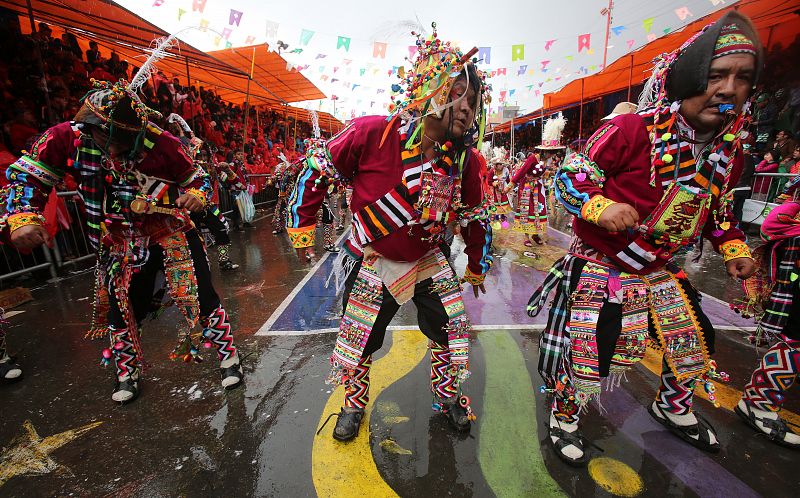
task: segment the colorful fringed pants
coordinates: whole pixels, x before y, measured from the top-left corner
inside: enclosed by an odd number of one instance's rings
[[[178,285],[189,299],[194,291],[198,302],[200,321],[206,341],[216,348],[221,362],[237,358],[229,319],[213,286],[210,268],[203,243],[196,231],[192,230],[186,234],[186,242],[189,248],[192,266],[188,271],[192,271],[196,279],[196,287],[188,283]],[[132,276],[126,290],[127,302],[136,324],[140,323],[147,315],[152,306],[153,291],[157,277],[164,267],[164,252],[161,247],[154,245],[148,248],[150,253],[147,262],[138,269]],[[116,292],[112,290],[109,301],[109,308],[107,316],[109,328],[111,332],[112,350],[117,342],[125,343],[130,337],[124,313],[120,309]],[[133,357],[125,360],[127,366],[138,367],[141,351],[136,351],[133,345],[137,341],[132,341],[131,348],[123,348],[126,355]],[[124,334],[121,341],[115,341],[114,333]]]
[[[750,380],[744,389],[743,400],[747,403],[758,409],[769,411],[779,411],[784,400],[785,393],[794,383],[800,373],[800,340],[789,340],[778,342],[767,351],[762,358],[759,365],[753,373]]]
[[[127,328],[120,329],[110,328],[109,332],[110,344],[110,348],[112,352],[118,380],[123,381],[131,377],[137,377],[140,370],[140,365],[139,356],[136,350]]]
[[[216,348],[220,362],[223,363],[227,360],[235,358],[238,350],[234,344],[228,315],[224,308],[220,305],[212,313],[201,320],[203,328],[203,337]]]
[[[0,363],[10,360],[6,347],[6,336],[4,324],[0,323]],[[5,320],[2,316],[2,312],[0,312],[0,320]]]
[[[230,262],[230,257],[229,252],[232,244],[221,245],[217,246],[218,258],[218,262],[221,264],[228,262]]]
[[[370,383],[369,376],[373,358],[369,355],[362,358],[356,367],[352,376],[345,381],[345,395],[344,406],[348,408],[364,409],[369,400],[369,387]]]
[[[280,233],[285,229],[287,220],[287,211],[286,200],[280,197],[276,203],[273,215],[273,230],[278,233]]]
[[[662,360],[662,372],[660,377],[661,383],[656,397],[656,401],[662,410],[675,415],[685,415],[691,411],[693,399],[694,389],[696,382],[696,378],[691,378],[679,381],[674,374],[664,358]]]
[[[694,378],[678,381],[664,359],[662,359],[662,372],[660,376],[660,385],[656,397],[657,404],[665,411],[677,415],[688,414],[691,410],[696,379]],[[551,409],[556,418],[565,423],[578,423],[580,407],[576,395],[576,391],[570,380],[563,372],[559,376]]]
[[[450,352],[448,346],[443,346],[433,341],[430,341],[431,371],[431,391],[440,399],[448,399],[458,395],[458,381],[451,371],[450,356]]]
[[[468,336],[469,324],[465,314],[459,286],[444,256],[439,253],[436,258],[442,269],[432,277],[416,283],[412,300],[417,307],[419,327],[423,334],[430,339],[431,357],[431,390],[439,397],[445,399],[458,395],[460,382],[468,375],[465,361],[453,361],[453,357],[466,358],[468,354]],[[342,382],[346,385],[345,406],[361,408],[368,402],[369,371],[372,354],[381,349],[387,328],[400,306],[376,274],[362,271],[359,261],[351,271],[345,284],[343,322],[357,324],[363,336],[351,344],[351,336],[340,334],[333,357],[341,350],[362,352],[355,369],[333,369],[328,382],[335,384]],[[347,330],[355,330],[354,325]],[[371,277],[368,283],[365,277]]]

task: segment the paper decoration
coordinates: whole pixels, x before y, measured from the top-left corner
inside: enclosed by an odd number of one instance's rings
[[[513,96],[516,91],[516,89],[511,89],[509,92],[509,97]]]
[[[496,73],[498,76],[503,75],[507,75],[507,68],[503,67],[505,68],[497,68]]]
[[[519,76],[524,75],[527,70],[528,65],[521,65],[519,68],[517,75]]]
[[[653,33],[649,33],[647,36],[647,38],[648,42],[652,42],[656,40],[657,38],[657,36]]]
[[[408,46],[409,57],[408,58],[409,60],[413,60],[419,48],[415,45],[410,45],[412,46]]]
[[[642,25],[646,33],[650,33],[654,21],[653,17],[650,18],[645,19],[642,21]]]
[[[343,59],[343,63],[346,65],[350,65],[352,62],[352,60],[348,59]]]
[[[684,6],[674,10],[675,13],[681,21],[685,21],[687,17],[691,16],[693,15],[686,6]]]
[[[269,39],[273,39],[277,37],[277,32],[279,27],[279,23],[273,21],[267,20],[266,23],[266,37]]]
[[[338,36],[336,49],[344,48],[346,52],[349,52],[351,39],[352,38],[348,37]]]
[[[486,65],[491,64],[491,47],[480,47],[479,50],[478,55],[478,59],[483,61],[483,63],[488,64]]]
[[[318,55],[317,53],[316,59],[321,59],[327,57],[327,55],[325,54],[319,53]]]
[[[321,75],[320,78],[323,81],[327,81],[329,77],[326,75]],[[334,98],[333,100],[335,100]]]
[[[547,40],[545,44],[544,49],[547,51],[549,51],[552,46],[556,41],[555,39],[551,40]]]
[[[627,40],[626,44],[627,42],[628,49],[632,49],[635,43],[635,40],[633,39],[629,39],[631,40]]]
[[[537,96],[537,97],[541,95],[541,94],[540,90],[535,90],[535,96]]]
[[[366,68],[362,68],[358,71],[360,72],[360,76],[364,76],[366,72]]]
[[[202,14],[204,10],[207,2],[207,0],[193,0],[192,12],[196,12],[198,11]]]
[[[331,82],[332,84],[338,81],[340,81],[336,78],[331,78]]]
[[[612,27],[611,29],[615,36],[619,36],[626,28],[625,26],[615,26],[617,27]]]
[[[225,48],[228,49],[232,48],[232,43],[228,41],[227,41],[225,45]]]
[[[178,20],[180,21],[182,17],[186,12],[186,10],[181,8],[178,8]]]
[[[546,70],[547,66],[551,61],[549,60],[545,60],[541,61],[541,68],[544,72]]]
[[[162,6],[165,0],[154,0],[153,7],[157,7]]]
[[[205,32],[208,30],[209,22],[207,19],[201,19],[200,24],[200,30],[204,32]]]
[[[723,0],[710,0],[713,6],[718,6],[721,4],[725,4],[725,1]]]
[[[245,45],[252,45],[255,40],[255,37],[251,35],[247,37],[245,41]]]
[[[220,43],[222,38],[219,36],[215,36],[214,41],[215,46],[217,46],[218,47]]]
[[[338,65],[337,67],[336,65],[333,69],[334,75],[339,69]]]
[[[589,34],[578,35],[578,50],[579,54],[583,49],[590,49],[590,39],[591,35]]]
[[[227,40],[229,40],[230,35],[232,34],[232,30],[229,28],[224,28],[222,31],[222,37]]]
[[[387,44],[383,42],[374,42],[373,49],[373,57],[375,58],[379,57],[385,59],[386,55]]]
[[[299,54],[303,52],[303,49],[301,48],[296,48],[291,51],[288,53]]]
[[[230,10],[229,21],[229,25],[234,25],[234,24],[239,27],[243,12],[232,9]]]
[[[524,55],[524,44],[519,44],[517,45],[512,45],[512,61],[524,60],[525,56]]]
[[[507,93],[507,91],[501,91],[499,92],[500,98],[500,102],[501,102],[505,101]]]
[[[663,30],[663,34],[665,35],[668,35],[672,30],[672,28],[666,28]]]
[[[302,29],[300,37],[300,44],[306,47],[315,33],[315,31],[306,29]]]
[[[574,56],[570,55],[564,57],[569,61],[573,61],[574,60]]]

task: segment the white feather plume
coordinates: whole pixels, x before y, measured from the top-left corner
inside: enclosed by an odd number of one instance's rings
[[[168,51],[178,45],[178,40],[175,34],[154,40],[151,45],[153,47],[151,54],[132,79],[127,88],[136,94],[157,70],[155,64],[159,61],[163,59],[168,55]]]
[[[543,143],[546,141],[556,141],[560,142],[561,137],[566,125],[566,120],[561,112],[556,117],[548,120],[544,125],[542,133],[542,139]]]
[[[321,132],[319,124],[319,120],[317,112],[314,110],[309,110],[312,123],[313,133],[313,138],[317,139],[321,137]]]
[[[170,123],[178,122],[184,131],[191,132],[191,129],[186,121],[181,116],[176,113],[171,113],[166,120]]]

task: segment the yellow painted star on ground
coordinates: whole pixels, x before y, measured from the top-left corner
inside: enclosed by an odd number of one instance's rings
[[[70,430],[44,438],[40,437],[30,421],[25,421],[23,425],[25,432],[13,440],[8,448],[4,448],[0,458],[0,487],[14,476],[30,474],[35,475],[44,475],[64,468],[49,457],[54,450],[63,446],[101,424],[102,422],[91,423],[79,428]]]

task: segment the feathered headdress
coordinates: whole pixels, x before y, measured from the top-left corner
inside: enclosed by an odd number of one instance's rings
[[[406,148],[411,148],[419,143],[422,137],[420,120],[429,115],[434,115],[441,118],[446,109],[455,105],[464,95],[450,102],[450,89],[467,66],[478,61],[472,57],[479,51],[475,47],[465,54],[458,48],[439,39],[435,22],[431,35],[426,38],[423,34],[411,32],[417,39],[416,44],[417,50],[411,68],[407,71],[402,68],[398,71],[399,83],[392,85],[392,98],[389,110],[388,124],[381,140],[382,146],[395,120],[401,119],[403,123],[400,129],[401,139],[406,141]],[[480,83],[479,108],[476,114],[476,126],[478,134],[478,147],[481,147],[485,123],[485,115],[484,104],[489,101],[485,75],[476,70]],[[467,79],[471,75],[467,71]]]
[[[105,81],[91,80],[93,88],[82,98],[82,106],[74,118],[74,121],[96,125],[107,131],[110,137],[114,131],[121,130],[137,134],[135,151],[141,142],[141,137],[151,117],[161,117],[160,113],[147,107],[142,101],[138,94],[142,87],[156,70],[155,64],[166,56],[169,50],[175,46],[178,41],[174,34],[168,37],[154,40],[152,53],[129,83],[124,78],[115,83]]]
[[[544,150],[552,150],[565,149],[565,146],[561,145],[561,138],[566,125],[566,120],[561,112],[555,117],[550,119],[544,124],[542,132],[542,144],[536,147],[539,149]]]

